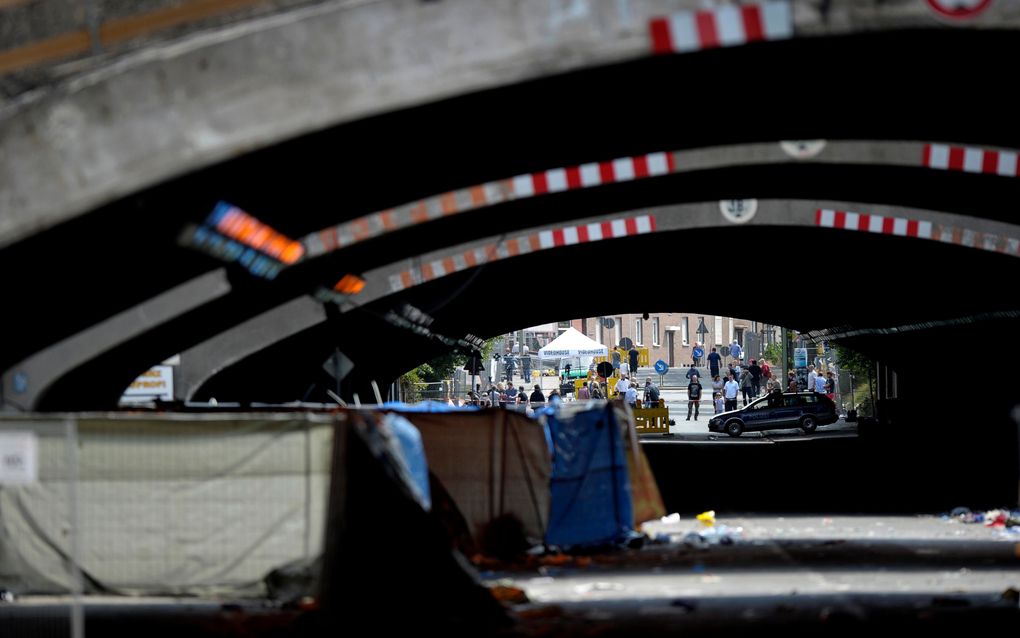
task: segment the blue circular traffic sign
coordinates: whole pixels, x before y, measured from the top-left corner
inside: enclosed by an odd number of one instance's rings
[[[699,359],[703,357],[704,355],[704,350],[702,347],[698,346],[694,348],[692,353],[694,357]]]
[[[665,375],[669,369],[667,365],[662,359],[655,362],[654,367],[656,371],[659,375]]]

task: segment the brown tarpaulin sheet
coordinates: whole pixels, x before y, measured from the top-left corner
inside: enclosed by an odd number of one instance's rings
[[[476,540],[486,523],[503,514],[513,514],[520,519],[527,534],[536,538],[544,538],[550,504],[551,459],[542,425],[519,413],[497,409],[476,412],[430,413],[401,413],[421,431],[429,470],[441,481],[460,510]]]

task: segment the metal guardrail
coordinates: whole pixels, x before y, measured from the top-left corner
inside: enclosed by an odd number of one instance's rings
[[[140,0],[130,4],[130,13],[125,13],[125,4],[98,0],[0,0],[0,76],[30,69],[48,64],[123,50],[126,44],[176,28],[174,36],[179,36],[181,28],[208,26],[211,19],[219,18],[222,23],[228,17],[243,18],[315,3],[319,0],[188,0],[184,2],[169,0]]]

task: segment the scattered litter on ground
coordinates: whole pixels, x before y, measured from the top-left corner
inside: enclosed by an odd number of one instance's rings
[[[1014,538],[1020,536],[1020,510],[997,509],[976,512],[966,507],[956,507],[948,514],[942,514],[941,519],[947,521],[968,524],[980,524],[998,530],[1001,537]]]

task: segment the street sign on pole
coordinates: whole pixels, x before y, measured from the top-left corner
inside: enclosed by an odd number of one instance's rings
[[[807,360],[808,356],[807,352],[808,348],[794,348],[794,367],[796,368],[807,367]]]
[[[662,359],[658,359],[654,365],[656,371],[660,377],[660,381],[659,386],[661,387],[663,384],[663,376],[667,373],[669,369],[667,364]]]

